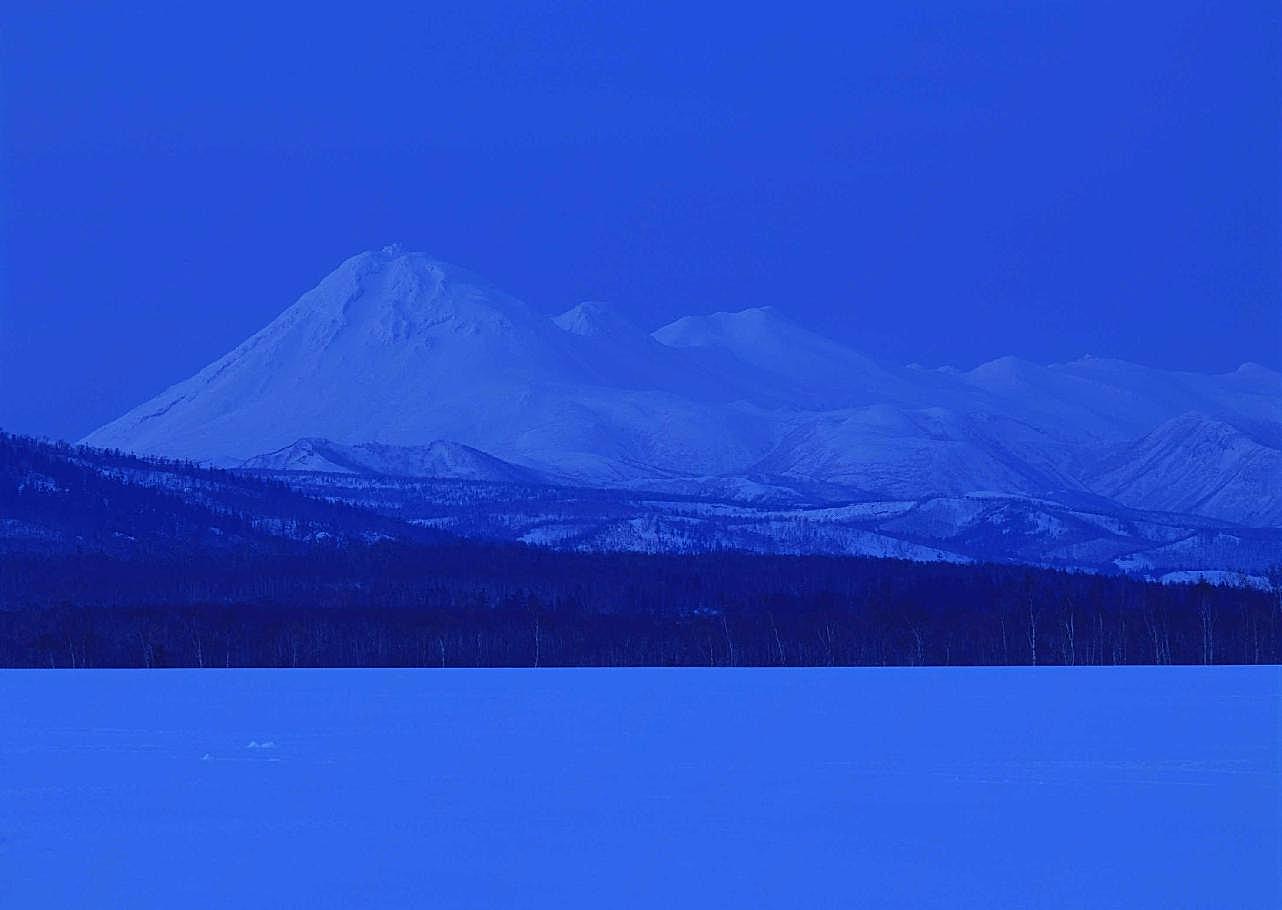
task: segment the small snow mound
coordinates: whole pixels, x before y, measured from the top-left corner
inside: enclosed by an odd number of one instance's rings
[[[1162,585],[1183,584],[1199,584],[1203,583],[1218,587],[1252,588],[1257,590],[1268,591],[1272,589],[1272,585],[1267,577],[1234,571],[1218,570],[1185,570],[1165,573],[1158,579]]]

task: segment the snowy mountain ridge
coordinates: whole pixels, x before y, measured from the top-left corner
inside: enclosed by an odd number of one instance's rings
[[[1105,497],[1123,507],[1176,511],[1253,526],[1282,526],[1282,375],[1252,363],[1220,376],[1165,371],[1098,357],[1045,366],[1007,356],[964,372],[888,366],[791,322],[773,306],[683,318],[648,334],[605,305],[589,301],[549,319],[472,273],[427,256],[391,247],[350,258],[258,333],[209,366],[84,438],[87,444],[252,468],[533,481],[640,489],[826,489],[829,501],[911,499],[988,491],[1025,496],[1075,494]]]
[[[371,443],[347,446],[320,438],[308,438],[277,451],[248,459],[240,466],[246,470],[263,471],[300,471],[397,477],[427,477],[507,483],[547,483],[546,479],[535,472],[503,461],[471,447],[439,439],[425,446],[398,447]]]

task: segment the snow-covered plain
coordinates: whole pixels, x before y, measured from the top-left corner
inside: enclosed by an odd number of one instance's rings
[[[1274,908],[1282,905],[1282,668],[1076,669],[973,670],[252,671],[0,672],[0,907],[977,907]]]

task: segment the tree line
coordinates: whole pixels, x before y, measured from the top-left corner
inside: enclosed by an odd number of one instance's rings
[[[587,554],[462,542],[438,546],[383,542],[274,553],[193,550],[179,557],[120,558],[103,554],[12,554],[0,557],[0,665],[11,667],[294,667],[1070,665],[1278,663],[1282,655],[1282,605],[1275,593],[1207,585],[1158,585],[1121,577],[1002,565],[925,564],[865,558],[765,556],[730,552],[693,555]]]

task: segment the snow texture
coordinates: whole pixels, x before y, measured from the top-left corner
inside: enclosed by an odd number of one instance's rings
[[[19,908],[698,907],[1130,908],[1219,907],[1253,910],[1282,907],[1279,715],[1282,673],[1278,668],[1162,668],[1117,669],[388,671],[6,671],[0,679],[0,906]]]

